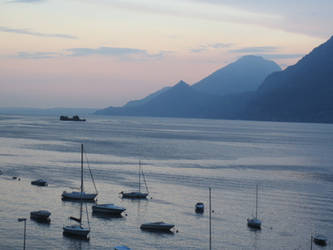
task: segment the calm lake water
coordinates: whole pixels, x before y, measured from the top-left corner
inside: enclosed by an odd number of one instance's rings
[[[62,122],[57,117],[39,116],[1,116],[0,117],[0,170],[4,173],[0,177],[0,249],[21,249],[23,245],[23,223],[16,220],[20,217],[27,217],[27,249],[109,249],[117,245],[126,245],[134,249],[209,249],[208,187],[212,187],[212,249],[310,249],[310,234],[319,233],[328,236],[329,242],[325,248],[314,246],[313,249],[332,249],[333,231],[333,125],[325,124],[283,123],[217,120],[88,116],[86,122]],[[92,215],[90,203],[87,208],[91,225],[90,242],[82,241],[62,236],[62,227],[69,223],[68,217],[79,215],[79,203],[61,201],[61,191],[79,188],[80,172],[80,146],[83,142],[99,192],[98,203],[113,203],[126,208],[126,215],[120,218],[108,218]],[[119,191],[134,190],[137,186],[138,161],[141,160],[149,188],[151,199],[136,201],[120,199]],[[162,221],[175,224],[175,231],[169,235],[141,231],[139,227],[143,222]],[[261,231],[251,231],[246,224],[246,219],[255,213],[255,186],[259,184],[259,216],[263,223]],[[29,219],[30,211],[46,209],[52,213],[50,225],[39,224]],[[199,201],[204,202],[206,209],[203,215],[194,214],[194,204]],[[41,178],[47,179],[49,187],[31,186],[30,181]],[[85,186],[88,191],[93,191],[93,186],[87,175]],[[11,176],[18,176],[21,180],[13,180]]]

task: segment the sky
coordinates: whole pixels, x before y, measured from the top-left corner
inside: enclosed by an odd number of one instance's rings
[[[148,0],[0,0],[0,107],[33,107],[40,108],[65,107],[104,108],[110,106],[120,106],[131,100],[139,99],[166,86],[172,86],[180,80],[193,84],[217,70],[245,55],[260,55],[279,64],[283,68],[294,64],[315,47],[329,39],[333,34],[333,0],[327,0],[190,0],[170,0],[166,1]]]

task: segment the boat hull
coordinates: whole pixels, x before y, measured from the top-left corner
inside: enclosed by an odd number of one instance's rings
[[[326,237],[325,237],[321,235],[317,235],[313,237],[313,242],[318,245],[322,246],[326,246],[327,245],[327,241]]]
[[[40,210],[38,211],[32,211],[30,214],[30,218],[39,222],[43,222],[48,223],[50,222],[50,218],[48,217],[52,214],[49,211],[45,210]]]
[[[247,223],[248,227],[255,229],[261,229],[261,221],[258,219],[255,218],[251,219],[247,219]]]
[[[161,222],[158,222],[154,223],[146,223],[141,225],[140,228],[140,229],[144,230],[155,231],[170,231],[174,226],[173,224],[169,224]]]
[[[71,200],[80,201],[82,198],[82,201],[94,201],[97,195],[98,194],[92,193],[87,193],[83,192],[81,197],[81,192],[71,192],[71,193],[64,191],[62,194],[62,200]]]
[[[48,183],[45,181],[40,179],[40,180],[31,181],[32,186],[33,185],[40,186],[48,186]]]
[[[115,206],[112,204],[99,204],[101,205],[96,205],[92,206],[92,209],[94,213],[100,213],[114,215],[119,215],[127,209],[124,208]]]
[[[122,192],[121,195],[122,193],[122,198],[135,199],[146,199],[148,195],[148,193],[134,192],[130,192],[126,193]]]
[[[63,229],[63,233],[66,235],[70,236],[74,236],[78,237],[87,238],[90,231],[88,228],[84,228],[78,225],[71,225],[69,226],[64,226]]]
[[[195,206],[195,212],[198,213],[203,213],[204,211],[204,204],[202,203],[197,203]]]

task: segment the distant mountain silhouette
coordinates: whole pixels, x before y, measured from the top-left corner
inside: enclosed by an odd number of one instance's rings
[[[233,119],[239,117],[240,113],[245,107],[246,101],[253,97],[252,93],[246,93],[250,90],[254,91],[269,73],[280,69],[280,67],[275,63],[256,56],[246,56],[241,58],[237,61],[215,72],[195,85],[191,86],[186,83],[181,81],[172,87],[166,87],[149,95],[141,100],[131,101],[122,107],[110,107],[97,111],[96,114],[120,115],[156,116],[193,117],[212,118],[217,118],[221,117]],[[216,86],[220,92],[214,92],[212,86]],[[239,96],[235,95],[234,93],[243,93]],[[243,71],[245,72],[245,77],[241,76]],[[221,95],[227,95],[222,100]],[[217,82],[220,78],[221,82]],[[262,69],[260,73],[260,66]]]
[[[224,95],[240,93],[250,91],[255,91],[269,74],[276,71],[281,71],[281,69],[276,63],[272,61],[266,60],[259,56],[250,55],[242,57],[236,61],[218,70],[213,73],[192,86],[195,89],[199,91],[216,95]]]
[[[118,115],[151,116],[187,117],[255,120],[310,122],[328,122],[333,123],[333,36],[327,42],[316,48],[294,65],[289,67],[282,71],[272,73],[266,77],[256,91],[246,91],[249,85],[238,83],[240,77],[221,82],[217,88],[212,78],[216,80],[220,72],[225,72],[238,65],[246,65],[250,60],[263,61],[265,72],[267,64],[264,59],[251,56],[244,57],[207,77],[193,86],[189,85],[182,81],[172,87],[156,92],[132,105],[126,105],[122,107],[110,107],[96,112],[97,114]],[[244,74],[238,70],[245,67],[237,67],[237,70],[230,70],[237,75],[246,75],[249,69],[247,67]],[[274,64],[268,63],[272,66],[269,70],[277,69]],[[249,89],[253,88],[260,83],[253,83]],[[235,80],[237,88],[232,87]],[[216,87],[214,92],[212,86]],[[248,79],[252,78],[247,74]]]
[[[285,69],[284,71],[273,73],[267,77],[258,90],[256,98],[251,104],[249,111],[253,119],[258,119],[284,121],[324,122],[333,122],[333,36],[327,42],[314,49],[311,53],[302,58],[298,63]]]
[[[164,92],[171,88],[171,87],[167,86],[169,87],[165,87],[143,98],[144,99],[129,101],[126,105],[125,103],[124,107],[130,107],[139,106],[145,103],[146,103],[159,95]]]

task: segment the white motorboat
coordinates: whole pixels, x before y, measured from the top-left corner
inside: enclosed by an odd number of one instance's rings
[[[50,222],[50,218],[49,217],[51,214],[52,213],[46,210],[40,210],[38,211],[32,211],[30,214],[30,218],[38,221],[45,222]]]
[[[126,210],[125,208],[117,206],[113,204],[95,204],[97,205],[93,205],[92,208],[93,212],[98,212],[108,214],[115,215],[119,215]]]
[[[327,244],[327,240],[326,236],[320,234],[316,234],[318,235],[313,236],[313,242],[318,245],[322,246],[326,246]]]
[[[33,185],[42,186],[48,186],[48,185],[47,181],[46,181],[42,179],[38,179],[38,180],[31,181],[32,186]]]
[[[62,200],[85,201],[95,201],[95,199],[98,194],[97,190],[91,170],[88,164],[88,167],[93,184],[95,189],[95,193],[87,193],[83,191],[78,192],[76,191],[70,192],[64,191],[62,194]],[[81,179],[83,184],[83,143],[81,146],[81,168],[82,166],[81,174]]]
[[[152,222],[150,223],[145,223],[140,226],[140,229],[144,230],[161,231],[169,231],[170,229],[174,227],[174,225],[173,224],[169,224],[164,222]]]
[[[202,202],[198,202],[197,204],[196,202],[195,208],[195,212],[198,213],[203,213],[204,211],[204,204]]]
[[[261,229],[261,221],[262,220],[258,219],[258,214],[257,216],[258,212],[258,185],[256,185],[256,213],[254,218],[249,218],[247,219],[247,223],[248,227],[255,229]]]
[[[139,178],[138,185],[138,191],[128,192],[120,192],[120,193],[122,196],[122,198],[135,199],[146,199],[149,193],[146,181],[145,176],[141,167],[141,161],[139,161],[139,165],[138,180]],[[146,190],[146,192],[141,192],[141,175],[142,175],[144,182]]]
[[[80,218],[70,217],[70,219],[75,221],[79,223],[79,224],[70,225],[66,226],[63,227],[63,231],[64,235],[77,236],[75,237],[87,238],[90,231],[90,227],[89,220],[87,205],[85,203],[86,207],[86,213],[88,225],[88,228],[83,226],[82,220],[83,200],[84,187],[83,184],[83,144],[81,144],[81,178],[80,193],[81,197],[80,202]]]

